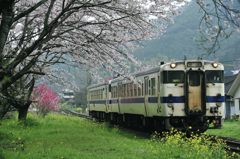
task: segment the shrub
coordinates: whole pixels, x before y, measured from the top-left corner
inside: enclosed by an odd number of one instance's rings
[[[32,100],[33,100],[35,105],[37,109],[38,114],[43,115],[41,116],[46,116],[49,112],[53,110],[57,110],[59,109],[58,104],[60,100],[59,96],[50,88],[49,88],[47,84],[40,84],[35,88],[34,88],[32,96]]]
[[[164,148],[168,149],[169,151],[165,153],[165,157],[161,157],[164,158],[168,158],[174,154],[176,158],[206,158],[204,159],[218,158],[225,159],[233,157],[234,156],[229,156],[225,150],[226,145],[223,140],[219,139],[212,139],[212,138],[205,135],[200,135],[194,134],[186,135],[186,134],[179,131],[173,129],[169,132],[165,132],[162,134],[154,133],[152,136],[151,140],[156,143],[162,143],[164,144]]]

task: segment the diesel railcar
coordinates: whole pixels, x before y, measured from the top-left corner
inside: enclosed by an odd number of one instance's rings
[[[108,81],[104,83],[93,85],[88,88],[88,106],[89,114],[94,118],[111,122],[112,123],[128,125],[154,130],[161,131],[169,130],[172,128],[185,131],[205,131],[211,123],[219,127],[221,124],[224,107],[224,81],[223,83],[224,68],[222,64],[214,61],[198,60],[184,60],[162,64],[155,68],[133,74],[134,79],[129,80],[128,78],[120,77]]]

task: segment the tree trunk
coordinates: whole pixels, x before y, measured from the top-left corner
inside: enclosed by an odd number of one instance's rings
[[[0,105],[0,120],[4,118],[8,111],[9,111],[10,107],[9,105]]]
[[[18,120],[21,121],[26,121],[28,111],[29,105],[30,107],[31,102],[29,102],[27,103],[20,108],[18,108]]]
[[[14,4],[14,0],[6,0],[1,2],[1,16],[0,33],[0,61],[2,65],[3,50],[8,37],[9,31],[10,31],[14,16],[13,8]]]
[[[18,109],[18,120],[21,121],[26,121],[28,109]]]

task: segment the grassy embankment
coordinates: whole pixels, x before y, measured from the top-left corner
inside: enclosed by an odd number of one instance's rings
[[[174,136],[170,135],[163,139],[156,138],[156,136],[150,139],[143,138],[130,133],[125,132],[116,128],[109,128],[105,123],[100,124],[75,117],[71,117],[55,114],[51,114],[44,118],[37,117],[36,115],[31,115],[27,122],[27,125],[17,123],[15,119],[9,119],[0,122],[0,158],[3,159],[81,159],[142,159],[160,159],[178,158],[191,159],[214,159],[233,158],[226,154],[221,143],[219,144],[211,144],[211,142],[206,139],[197,137],[192,139],[182,138],[180,133],[175,134]]]
[[[240,140],[240,120],[236,121],[238,120],[227,120],[226,122],[225,120],[221,129],[211,129],[207,130],[207,134],[222,136],[228,137],[235,138]]]

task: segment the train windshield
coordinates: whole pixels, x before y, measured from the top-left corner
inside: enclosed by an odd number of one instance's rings
[[[205,72],[206,74],[206,82],[209,83],[223,83],[223,71],[221,70],[209,70]]]
[[[184,83],[184,71],[163,71],[163,83]]]
[[[75,94],[72,92],[64,92],[64,95],[69,96],[73,96]]]

